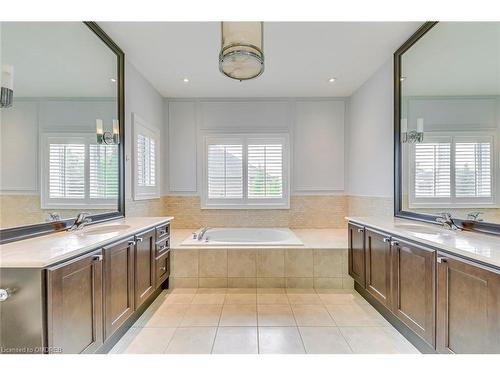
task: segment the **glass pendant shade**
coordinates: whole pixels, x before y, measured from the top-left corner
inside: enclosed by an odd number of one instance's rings
[[[263,40],[263,22],[221,22],[221,49],[219,57],[219,68],[222,73],[228,77],[242,81],[257,77],[262,74],[264,67]]]

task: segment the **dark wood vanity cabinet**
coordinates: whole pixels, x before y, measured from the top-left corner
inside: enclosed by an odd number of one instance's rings
[[[60,352],[65,354],[74,353],[94,353],[103,343],[103,258],[102,251],[99,250],[60,265],[47,269],[47,317],[48,347],[53,349],[54,354]]]
[[[365,287],[365,242],[364,227],[349,222],[348,229],[348,239],[349,243],[348,252],[348,274],[360,285]]]
[[[391,238],[392,265],[392,312],[414,332],[424,340],[433,348],[435,343],[435,250],[420,246],[401,239]]]
[[[135,267],[135,243],[134,236],[130,238],[103,248],[104,256],[104,291],[105,299],[104,310],[105,322],[104,327],[105,339],[109,338],[132,314],[135,308],[135,285],[134,281]]]
[[[365,229],[365,251],[366,273],[366,290],[377,300],[386,307],[390,308],[391,298],[391,253],[390,236],[384,233],[371,229]]]
[[[500,353],[500,272],[484,267],[472,262],[442,253],[438,253],[437,262],[437,351],[441,353]]]
[[[143,304],[155,290],[155,261],[156,241],[155,228],[146,232],[140,233],[135,236],[135,306],[137,308]]]

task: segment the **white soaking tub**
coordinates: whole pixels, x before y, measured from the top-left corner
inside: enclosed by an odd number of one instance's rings
[[[208,228],[205,232],[200,240],[196,238],[202,229],[195,232],[181,243],[181,246],[201,246],[238,247],[251,246],[255,247],[270,246],[303,246],[303,242],[288,228]]]

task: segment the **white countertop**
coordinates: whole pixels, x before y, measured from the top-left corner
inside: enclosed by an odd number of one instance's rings
[[[274,248],[306,249],[347,249],[348,242],[346,229],[291,229],[295,234],[304,244],[304,246],[292,246],[288,247],[284,245]],[[253,246],[227,246],[223,247],[213,246],[184,246],[180,244],[194,233],[200,229],[198,228],[194,229],[175,229],[171,231],[171,237],[170,248],[175,250],[202,249],[219,249],[217,248],[246,249],[250,248]],[[252,247],[263,247],[258,245]]]
[[[423,222],[392,217],[347,217],[348,220],[357,223],[398,236],[441,249],[447,252],[483,262],[500,268],[500,237],[492,235],[483,234],[475,232],[459,231],[454,231],[445,229],[440,226]]]
[[[172,220],[174,217],[131,217],[98,224],[86,226],[83,230],[71,232],[65,231],[47,235],[0,245],[0,267],[5,268],[43,268],[48,266],[98,248],[105,245],[128,237],[138,232]],[[118,228],[114,231],[89,235],[87,232],[100,228],[118,225],[129,226],[126,228]]]

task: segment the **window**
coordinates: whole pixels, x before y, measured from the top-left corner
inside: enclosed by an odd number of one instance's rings
[[[133,113],[134,145],[134,199],[137,200],[159,198],[160,194],[159,190],[158,169],[159,161],[158,157],[159,153],[159,131],[149,125],[137,115]]]
[[[40,154],[42,163],[41,184],[41,205],[43,209],[62,208],[116,208],[119,184],[118,149],[117,145],[101,145],[95,144],[95,134],[75,134],[67,135],[43,134],[41,138],[41,145]]]
[[[418,143],[411,146],[410,199],[410,207],[450,207],[482,207],[495,206],[497,198],[495,180],[494,135],[485,133],[465,134],[454,135],[442,133],[427,134],[423,143]]]
[[[229,135],[209,136],[205,137],[205,151],[203,199],[202,204],[203,208],[289,208],[288,177],[288,137],[285,133],[281,135]]]

